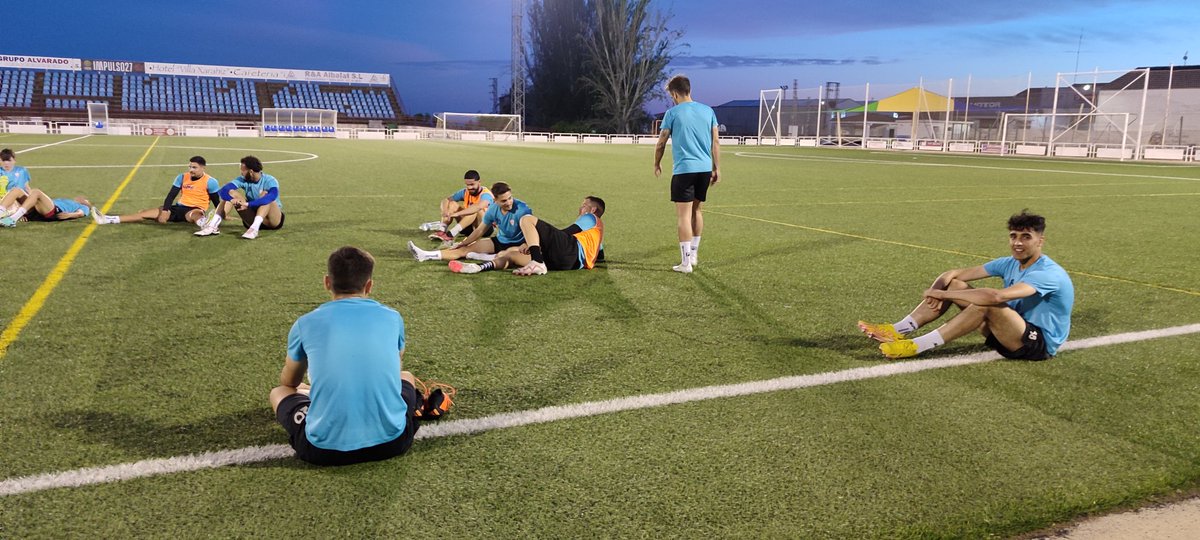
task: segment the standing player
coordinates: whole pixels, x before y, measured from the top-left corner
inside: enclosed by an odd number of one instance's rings
[[[316,465],[340,465],[387,459],[405,453],[410,447],[418,428],[417,411],[421,409],[412,374],[401,369],[405,345],[404,321],[399,313],[370,298],[374,260],[370,253],[347,245],[335,251],[328,258],[324,285],[333,299],[299,318],[293,325],[288,336],[287,358],[280,375],[280,384],[270,392],[269,399],[278,421],[288,433],[291,445],[300,459]],[[313,383],[306,394],[302,382],[307,370]]]
[[[1073,284],[1065,270],[1043,253],[1045,222],[1044,217],[1023,212],[1008,219],[1010,255],[979,266],[949,270],[941,274],[924,294],[924,300],[904,319],[894,324],[858,322],[859,329],[880,343],[880,351],[889,358],[911,357],[977,330],[985,336],[987,345],[1009,359],[1041,360],[1053,357],[1059,347],[1068,337],[1074,300]],[[905,335],[941,317],[953,304],[962,309],[956,316],[935,330],[914,339],[905,339]],[[1002,277],[1004,289],[973,288],[967,283],[991,276]]]
[[[220,198],[225,201],[207,221],[202,229],[194,234],[198,236],[219,235],[219,225],[231,209],[236,211],[247,229],[241,238],[248,239],[256,239],[261,228],[276,230],[283,227],[285,219],[279,194],[279,184],[275,177],[263,172],[263,163],[255,156],[246,156],[240,160],[241,175],[225,185],[219,191]],[[244,195],[234,194],[234,190],[240,190]]]
[[[92,215],[97,224],[112,224],[153,220],[158,223],[177,222],[198,223],[202,228],[205,224],[202,220],[210,202],[215,207],[220,206],[221,200],[218,194],[220,182],[206,173],[206,160],[201,156],[194,156],[189,160],[188,171],[177,176],[161,207],[143,210],[137,213],[115,216],[102,214],[95,210]]]
[[[412,241],[408,241],[408,248],[418,262],[434,260],[454,260],[467,256],[478,259],[491,259],[492,255],[523,244],[525,239],[520,226],[520,221],[523,216],[532,214],[530,207],[524,202],[514,198],[511,188],[507,183],[497,182],[490,189],[495,198],[495,204],[489,205],[482,220],[464,240],[439,251],[429,251],[418,248]],[[490,227],[495,227],[497,234],[495,239],[481,238]]]
[[[509,249],[497,255],[495,259],[482,264],[464,263],[452,260],[449,264],[450,270],[457,273],[475,273],[495,269],[504,269],[510,266],[521,266],[512,272],[519,276],[543,275],[552,270],[590,269],[604,259],[603,232],[604,227],[601,218],[605,211],[605,202],[596,196],[589,196],[584,199],[579,210],[579,217],[572,225],[564,229],[559,229],[533,215],[521,217],[520,227],[525,237],[527,247]]]
[[[90,212],[91,204],[85,197],[77,197],[73,199],[52,199],[39,189],[30,188],[27,196],[22,204],[10,215],[0,218],[0,227],[15,227],[24,217],[24,221],[42,221],[49,222],[69,220],[84,217]]]
[[[470,234],[472,225],[477,224],[484,214],[489,206],[494,200],[493,194],[486,188],[481,185],[479,172],[469,169],[464,176],[465,188],[458,191],[440,202],[441,219],[440,224],[449,231],[436,231],[429,235],[429,240],[439,240],[446,244],[453,243],[455,237],[464,232]]]
[[[673,173],[671,184],[671,200],[675,202],[681,263],[673,268],[677,272],[690,273],[697,264],[697,255],[703,228],[702,208],[709,186],[719,183],[719,131],[715,113],[709,106],[693,101],[690,96],[690,81],[686,76],[677,75],[668,80],[667,90],[676,105],[666,111],[661,126],[661,131],[655,152],[654,174],[658,178],[662,173],[661,162],[668,140],[672,143]]]

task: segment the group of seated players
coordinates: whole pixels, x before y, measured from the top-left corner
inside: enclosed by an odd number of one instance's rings
[[[0,187],[4,190],[0,205],[0,227],[14,227],[22,221],[58,221],[76,219],[90,215],[96,223],[101,225],[148,221],[160,223],[194,223],[201,229],[193,234],[203,237],[219,235],[219,225],[230,212],[237,212],[247,230],[241,238],[256,239],[260,231],[281,229],[285,220],[277,179],[263,172],[263,163],[256,156],[246,156],[240,160],[240,176],[223,185],[206,172],[207,162],[203,156],[194,156],[189,160],[188,171],[177,176],[161,206],[123,215],[104,215],[85,197],[70,199],[51,198],[41,190],[30,186],[30,175],[26,167],[16,166],[16,154],[9,148],[0,151]],[[210,202],[215,210],[209,213]]]
[[[514,196],[511,186],[504,182],[495,182],[490,189],[483,186],[478,171],[470,170],[464,174],[465,187],[440,202],[441,220],[421,224],[421,230],[433,231],[428,238],[442,243],[437,250],[424,250],[410,240],[407,247],[418,262],[446,260],[452,272],[470,274],[486,271],[514,268],[513,273],[520,276],[543,275],[549,271],[587,269],[604,260],[603,232],[604,228],[601,218],[605,211],[605,202],[597,196],[586,196],[580,205],[577,218],[571,226],[560,229],[534,215],[529,205]],[[463,258],[477,260],[481,263],[462,263]],[[460,234],[466,237],[457,241]]]

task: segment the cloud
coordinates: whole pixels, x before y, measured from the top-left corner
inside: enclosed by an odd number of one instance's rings
[[[689,55],[675,57],[671,63],[673,67],[688,68],[715,69],[737,67],[777,67],[800,66],[836,66],[877,65],[893,63],[898,60],[885,60],[875,56],[868,56],[860,58],[792,58],[724,55],[714,56],[694,56]]]

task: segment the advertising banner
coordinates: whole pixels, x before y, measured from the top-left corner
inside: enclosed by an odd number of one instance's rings
[[[262,79],[319,82],[369,84],[388,84],[391,76],[387,74],[329,71],[245,67],[145,62],[144,67],[146,73],[156,75],[175,75],[254,79]]]
[[[82,60],[82,69],[87,70],[116,72],[145,72],[144,63],[140,62],[87,59]]]
[[[77,71],[81,69],[81,59],[50,57],[31,56],[15,55],[0,55],[0,67],[32,69],[45,69],[68,70]]]

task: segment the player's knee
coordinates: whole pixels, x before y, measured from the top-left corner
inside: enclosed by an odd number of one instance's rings
[[[525,226],[535,226],[537,222],[537,218],[530,214],[528,214],[521,217],[520,221],[520,225]]]

